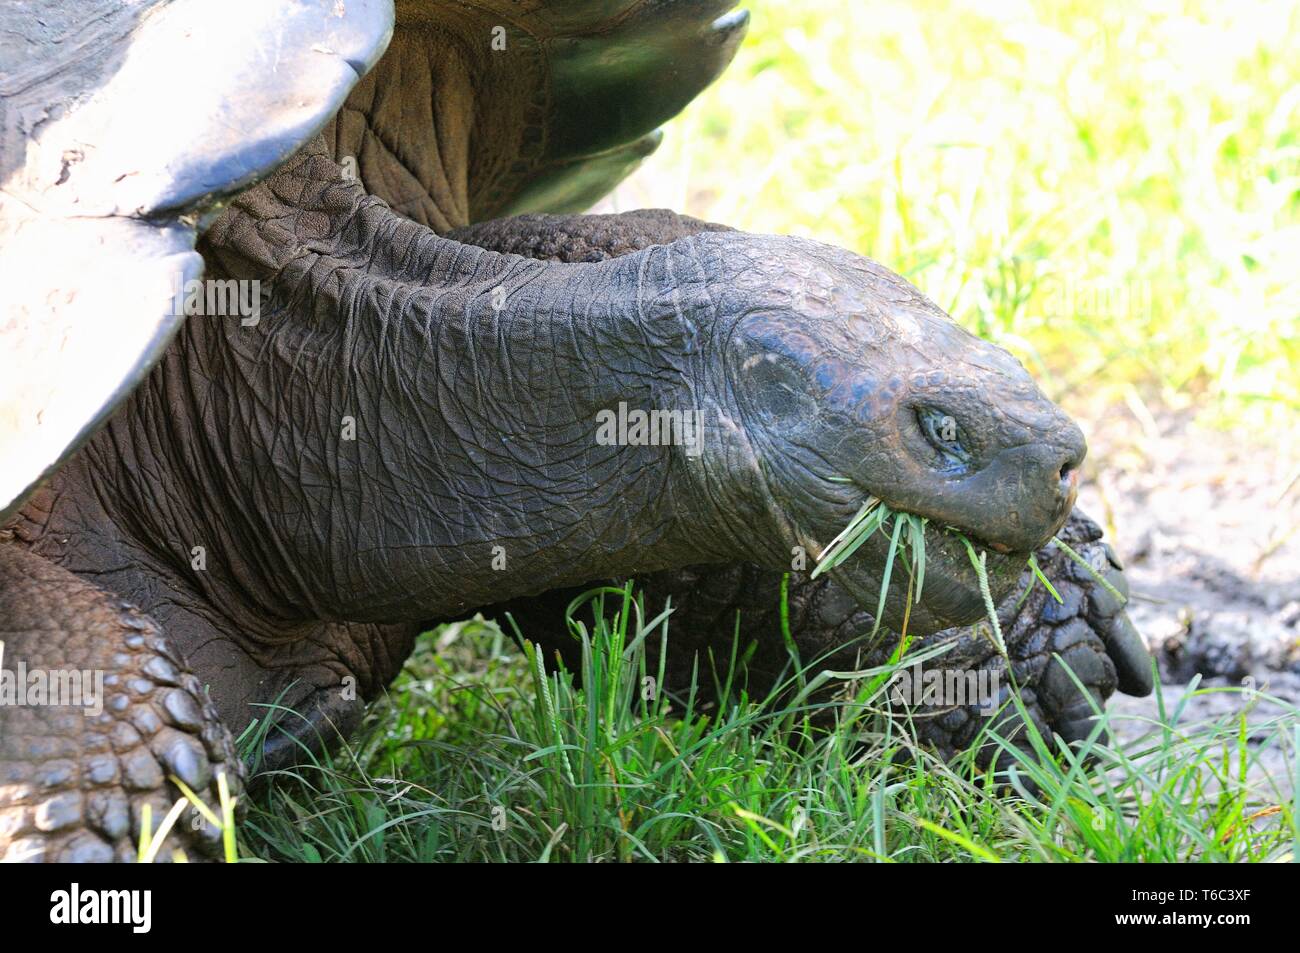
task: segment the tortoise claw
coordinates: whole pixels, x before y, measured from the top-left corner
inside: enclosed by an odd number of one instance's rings
[[[1142,697],[1150,695],[1154,688],[1152,660],[1144,642],[1127,614],[1121,611],[1101,630],[1108,654],[1115,666],[1118,680],[1117,690],[1127,695]]]

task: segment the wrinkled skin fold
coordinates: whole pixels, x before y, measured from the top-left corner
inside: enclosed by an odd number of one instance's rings
[[[266,565],[257,579],[286,579],[262,607],[278,616],[376,621],[440,617],[523,587],[534,593],[615,568],[656,569],[692,561],[751,559],[780,568],[796,545],[817,553],[869,494],[967,533],[1001,552],[1027,554],[1061,525],[1071,506],[1083,437],[1006,353],[965,333],[897,276],[853,254],[807,241],[711,230],[593,263],[548,262],[501,254],[445,239],[396,216],[340,176],[329,156],[310,149],[271,181],[240,198],[204,240],[208,264],[217,276],[266,281],[274,290],[272,313],[258,334],[231,322],[192,322],[185,363],[164,361],[164,400],[192,404],[221,465],[262,518],[278,516],[276,504],[321,489],[331,510],[359,535],[349,553],[328,550],[336,542],[283,525],[247,527],[289,549],[294,563],[339,575],[333,594],[307,591],[290,566]],[[700,416],[703,447],[602,445],[594,433],[600,414],[622,406]],[[936,533],[934,603],[924,602],[917,626],[930,629],[976,618],[981,600],[970,588],[946,593],[945,548]],[[229,376],[276,400],[269,416],[294,422],[302,442],[228,435],[257,428],[248,411],[214,385]],[[954,417],[968,463],[952,468],[920,430],[917,410],[933,406]],[[877,545],[843,574],[843,583],[863,596],[876,591],[883,554]],[[503,547],[506,569],[485,577],[483,553]],[[1015,559],[994,555],[995,577],[1006,591]],[[336,436],[344,417],[353,417],[364,435],[350,443]],[[223,535],[222,526],[204,525],[204,538]]]

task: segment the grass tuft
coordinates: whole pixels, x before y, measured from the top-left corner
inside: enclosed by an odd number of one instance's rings
[[[917,747],[906,719],[891,718],[890,681],[903,666],[942,656],[936,648],[857,672],[828,672],[819,658],[786,675],[783,691],[754,696],[746,688],[740,640],[726,660],[699,659],[693,685],[677,698],[662,692],[663,669],[646,650],[671,643],[670,608],[655,612],[630,588],[593,590],[571,606],[565,625],[582,646],[580,679],[557,664],[538,665],[540,651],[528,643],[521,650],[492,623],[463,623],[425,636],[387,700],[373,709],[362,736],[343,753],[265,777],[270,789],[252,802],[240,831],[242,857],[282,861],[868,861],[1279,861],[1294,856],[1297,804],[1287,779],[1270,775],[1270,753],[1294,760],[1296,709],[1258,692],[1187,687],[1176,704],[1161,691],[1159,719],[1136,719],[1139,738],[1122,747],[1103,744],[1101,729],[1114,730],[1124,716],[1103,712],[1085,750],[1098,758],[1095,766],[1031,728],[1012,741],[986,729],[979,739],[1010,753],[1019,794],[999,791],[969,752],[948,763]],[[1206,690],[1237,695],[1242,708],[1209,723],[1185,723],[1187,701]],[[1253,708],[1277,703],[1275,718],[1260,718]],[[832,701],[811,700],[825,687],[836,688]]]

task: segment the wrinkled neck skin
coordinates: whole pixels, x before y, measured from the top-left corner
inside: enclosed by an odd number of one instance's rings
[[[743,511],[720,505],[688,428],[677,431],[678,445],[632,445],[619,430],[618,408],[674,411],[703,413],[703,441],[730,432],[728,410],[714,402],[701,352],[718,328],[697,323],[709,306],[712,260],[685,241],[598,264],[556,264],[503,255],[456,243],[400,217],[339,176],[338,167],[321,153],[300,155],[275,177],[243,196],[214,223],[202,245],[210,279],[258,279],[270,293],[252,327],[237,316],[195,316],[113,430],[117,493],[115,519],[136,538],[188,561],[192,544],[207,546],[208,571],[191,575],[212,601],[243,600],[278,618],[397,622],[444,619],[486,603],[606,576],[735,558],[754,525],[704,526],[701,518],[725,510],[743,524]],[[193,426],[204,431],[197,442],[168,435],[167,429]]]

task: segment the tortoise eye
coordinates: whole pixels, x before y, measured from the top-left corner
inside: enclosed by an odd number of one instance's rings
[[[971,461],[971,454],[965,443],[963,435],[955,417],[936,408],[922,407],[917,410],[918,424],[923,434],[939,455],[943,466],[950,469],[964,468]]]

